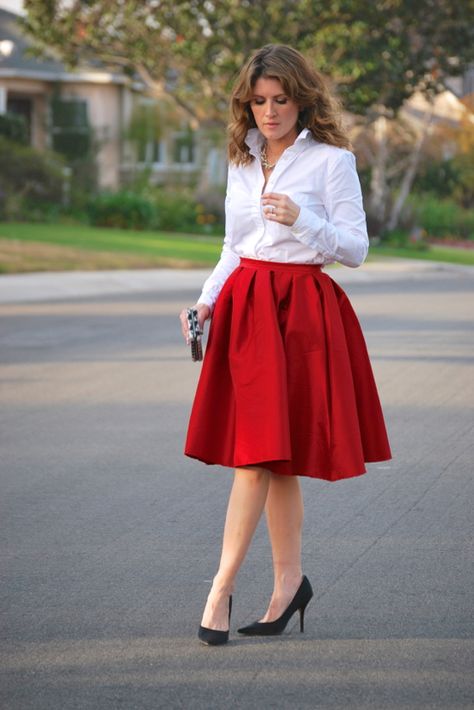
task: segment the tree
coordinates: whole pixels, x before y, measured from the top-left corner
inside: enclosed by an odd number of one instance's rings
[[[243,61],[253,49],[268,43],[288,43],[304,52],[336,87],[347,109],[363,116],[367,123],[379,121],[380,152],[384,150],[383,119],[393,118],[404,101],[418,90],[430,97],[443,89],[447,77],[459,75],[474,58],[474,0],[454,3],[450,0],[340,0],[116,0],[91,0],[66,3],[61,0],[25,0],[24,28],[33,36],[38,53],[53,50],[72,67],[83,61],[100,62],[112,68],[120,67],[132,75],[139,75],[155,97],[170,96],[196,124],[225,123],[230,85]],[[373,175],[371,203],[380,194],[383,165],[379,155]]]
[[[288,43],[303,51],[338,87],[348,110],[373,116],[394,112],[415,90],[440,91],[446,77],[461,73],[474,56],[474,0],[454,3],[449,0],[351,0],[155,0],[92,0],[65,3],[61,0],[26,0],[24,26],[33,38],[38,52],[54,50],[72,67],[82,61],[100,62],[139,75],[155,95],[169,94],[198,120],[223,119],[226,115],[229,86],[243,61],[253,49],[271,42]]]

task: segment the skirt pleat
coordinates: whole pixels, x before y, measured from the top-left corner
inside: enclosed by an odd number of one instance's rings
[[[241,262],[225,283],[215,305],[204,359],[189,422],[185,454],[207,463],[233,467],[260,465],[278,474],[308,476],[332,481],[365,473],[365,462],[388,460],[391,455],[382,412],[364,338],[357,318],[345,291],[316,265],[286,264],[241,258]]]

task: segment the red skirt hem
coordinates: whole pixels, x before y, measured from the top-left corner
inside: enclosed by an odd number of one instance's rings
[[[359,477],[368,472],[364,465],[363,471],[351,472],[337,473],[333,475],[326,475],[315,472],[295,472],[284,465],[292,462],[279,460],[269,461],[252,461],[236,464],[220,461],[208,461],[197,455],[185,452],[186,456],[193,459],[198,460],[208,466],[219,466],[232,469],[239,468],[249,468],[256,467],[266,469],[277,475],[290,476],[298,476],[334,482],[351,478]],[[385,461],[390,459],[377,459],[380,461]]]

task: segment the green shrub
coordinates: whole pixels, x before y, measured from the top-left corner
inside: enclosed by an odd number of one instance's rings
[[[426,240],[426,233],[421,229],[416,229],[408,230],[401,228],[393,230],[392,232],[386,232],[383,237],[382,242],[383,245],[396,248],[404,248],[419,251],[425,251],[429,249],[429,245]]]
[[[182,190],[174,191],[155,188],[151,198],[157,209],[158,219],[157,227],[164,230],[177,231],[189,231],[196,230],[197,223],[196,219],[198,214],[196,202],[188,192]]]
[[[140,230],[154,228],[157,223],[156,208],[150,200],[145,197],[130,192],[125,191],[114,193],[103,193],[93,198],[89,199],[86,205],[86,210],[91,224],[98,226],[112,227],[124,229],[136,229]]]
[[[437,161],[431,160],[420,166],[413,187],[413,191],[417,193],[434,195],[439,198],[444,199],[452,196],[459,183],[459,172],[456,168],[454,160]]]
[[[429,161],[420,167],[414,185],[414,192],[434,195],[442,200],[451,199],[464,208],[472,208],[474,203],[474,142],[471,142],[471,150],[462,150],[450,159],[439,161]]]
[[[94,225],[130,229],[158,229],[168,231],[203,233],[222,233],[223,215],[219,213],[219,207],[214,205],[203,197],[197,202],[189,190],[167,190],[162,188],[148,186],[139,193],[129,190],[112,193],[104,193],[88,200],[86,204],[86,210],[89,222]],[[214,200],[217,206],[224,202],[224,197]]]
[[[0,136],[0,218],[30,221],[34,219],[41,219],[41,213],[48,212],[55,206],[61,205],[63,193],[63,164],[60,157],[53,153],[45,151],[40,152],[31,147],[12,142]]]
[[[26,146],[28,142],[28,132],[26,122],[24,117],[13,113],[6,113],[4,114],[0,114],[0,135],[15,142]]]
[[[450,199],[441,200],[433,195],[411,195],[410,204],[414,212],[418,225],[424,229],[429,237],[453,237],[463,239],[474,239],[474,209],[465,209]]]
[[[211,194],[200,194],[196,197],[188,190],[174,190],[159,188],[154,188],[150,196],[157,208],[159,229],[200,233],[222,233],[224,221],[223,209],[224,205],[224,196],[215,193]]]

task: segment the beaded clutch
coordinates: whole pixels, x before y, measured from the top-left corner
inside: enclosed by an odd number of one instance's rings
[[[203,358],[202,343],[201,339],[203,334],[198,321],[198,313],[196,309],[188,308],[187,313],[188,324],[192,361],[201,361]]]

